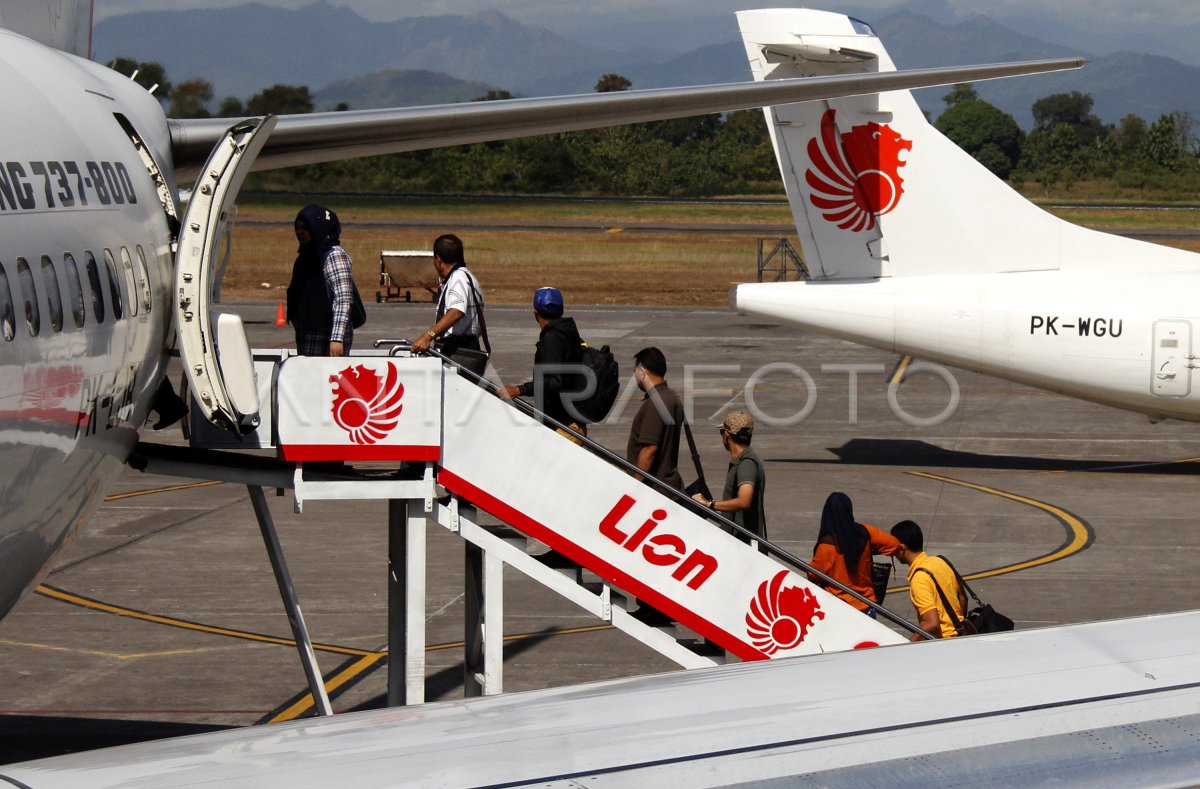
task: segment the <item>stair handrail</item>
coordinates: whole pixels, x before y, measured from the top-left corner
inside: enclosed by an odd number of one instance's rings
[[[798,570],[819,577],[825,585],[835,587],[867,605],[879,615],[908,631],[928,639],[934,639],[932,635],[890,610],[823,572],[768,539],[760,537],[717,511],[702,505],[682,491],[641,469],[597,442],[538,410],[532,403],[515,398],[507,401],[522,412],[555,429],[565,431],[591,451],[614,466],[634,475],[658,488],[661,493],[707,520],[715,520],[733,534],[739,533],[756,542],[769,554]],[[459,375],[495,394],[499,394],[499,386],[486,378],[462,366],[448,356],[431,347],[425,353],[440,359],[455,368]],[[394,356],[403,351],[411,351],[411,341],[407,339],[385,339],[375,340],[374,347],[392,346],[389,355]]]

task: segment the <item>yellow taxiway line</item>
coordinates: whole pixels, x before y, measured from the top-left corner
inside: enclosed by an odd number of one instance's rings
[[[1014,501],[1049,513],[1067,529],[1068,537],[1065,542],[1053,551],[1032,559],[974,573],[963,575],[964,579],[973,580],[998,576],[1036,567],[1064,559],[1087,548],[1094,539],[1094,534],[1089,526],[1080,518],[1064,509],[1048,503],[998,489],[927,472],[909,471],[908,474],[963,487]],[[888,589],[888,593],[908,590],[906,585]]]

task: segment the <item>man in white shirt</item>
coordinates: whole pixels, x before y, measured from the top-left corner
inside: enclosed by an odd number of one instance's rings
[[[445,234],[436,239],[433,246],[434,264],[443,282],[438,302],[435,323],[412,343],[413,353],[424,353],[437,340],[439,351],[448,356],[461,349],[481,351],[480,338],[482,327],[483,296],[477,280],[465,265],[462,240],[452,234]]]

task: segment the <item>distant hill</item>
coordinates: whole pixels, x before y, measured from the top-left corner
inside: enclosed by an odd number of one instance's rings
[[[590,92],[601,74],[612,71],[629,77],[637,88],[738,81],[750,78],[741,42],[736,40],[704,44],[686,52],[641,49],[629,52],[604,51],[574,42],[541,28],[520,24],[499,12],[410,18],[387,23],[370,23],[351,10],[321,0],[298,12],[253,4],[218,10],[139,13],[112,17],[95,26],[95,57],[102,62],[119,55],[163,63],[172,82],[201,76],[213,82],[217,98],[233,95],[243,99],[274,83],[303,84],[315,89],[321,106],[344,100],[356,108],[391,100],[380,76],[368,77],[377,87],[358,86],[362,99],[329,98],[334,83],[387,72],[436,71],[468,83],[492,85],[523,95]],[[939,0],[912,0],[907,7],[883,17],[867,16],[900,68],[909,68],[1083,55],[1093,61],[1080,71],[978,84],[979,95],[1014,116],[1025,129],[1032,125],[1030,107],[1035,100],[1055,92],[1079,90],[1095,97],[1095,113],[1111,124],[1132,111],[1150,122],[1165,112],[1184,110],[1200,118],[1200,69],[1163,57],[1125,52],[1096,56],[1015,32],[982,15],[956,23]],[[430,91],[421,93],[418,76],[394,95],[413,97],[397,104],[454,101],[431,87],[436,83],[451,88],[445,79],[430,77]],[[935,116],[942,111],[945,89],[928,89],[917,94],[922,107]],[[470,99],[487,91],[467,87],[455,94]]]
[[[900,69],[1017,60],[1083,56],[1090,62],[1081,70],[983,83],[976,86],[981,97],[1013,115],[1024,129],[1032,126],[1031,104],[1037,99],[1055,93],[1077,91],[1090,94],[1096,100],[1093,110],[1104,122],[1115,123],[1131,111],[1152,122],[1165,113],[1180,109],[1200,116],[1200,69],[1165,57],[1128,53],[1098,55],[1052,44],[1014,32],[982,15],[956,24],[942,25],[923,16],[903,11],[879,20],[874,26]],[[937,116],[944,108],[945,89],[930,89],[916,93],[923,108]]]
[[[490,90],[496,90],[495,86],[485,83],[460,80],[445,74],[421,70],[407,70],[393,69],[334,82],[314,92],[314,102],[318,110],[332,110],[343,101],[352,109],[367,109],[387,107],[428,105],[471,101],[486,94]]]
[[[217,98],[232,95],[243,99],[274,83],[301,84],[316,88],[341,80],[390,69],[436,70],[462,80],[485,82],[526,94],[525,86],[546,74],[580,70],[592,72],[591,85],[603,72],[620,66],[619,58],[608,57],[540,28],[522,25],[496,11],[463,16],[414,17],[387,23],[370,23],[351,10],[321,1],[297,11],[252,4],[216,10],[190,10],[138,13],[108,18],[94,27],[94,58],[102,63],[120,55],[163,63],[174,82],[201,76],[213,83]]]

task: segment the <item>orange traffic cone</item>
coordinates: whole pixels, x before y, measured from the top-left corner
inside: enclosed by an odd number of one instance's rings
[[[275,322],[275,326],[287,326],[287,320],[284,302],[280,302],[278,306],[277,315]]]

